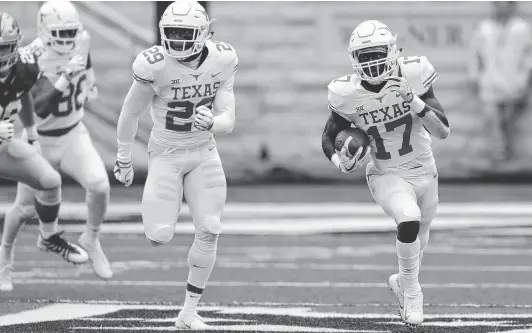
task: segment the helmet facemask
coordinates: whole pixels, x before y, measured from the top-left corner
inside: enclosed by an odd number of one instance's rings
[[[178,25],[167,25],[160,23],[161,40],[164,51],[171,57],[174,57],[180,60],[188,58],[202,51],[205,43],[210,37],[209,29],[210,21],[208,24],[200,27]]]
[[[78,35],[81,28],[78,23],[71,23],[73,24],[50,25],[45,28],[42,32],[53,50],[60,54],[70,54],[76,51],[78,47]]]
[[[356,75],[361,79],[371,84],[379,84],[395,70],[397,63],[398,52],[396,47],[393,43],[388,45],[382,45],[369,47],[350,51],[350,57]]]
[[[16,39],[5,41],[0,42],[0,78],[4,78],[9,74],[9,70],[15,65],[18,58],[18,49],[20,44],[22,40],[22,35],[19,35]]]

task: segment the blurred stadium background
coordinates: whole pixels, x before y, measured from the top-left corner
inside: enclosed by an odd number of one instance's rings
[[[252,331],[277,331],[326,332],[341,329],[389,332],[397,328],[396,307],[383,282],[396,267],[393,223],[372,200],[361,171],[350,175],[340,174],[321,152],[321,133],[327,117],[327,83],[352,71],[346,49],[349,34],[359,22],[372,18],[381,20],[398,33],[404,55],[426,55],[440,74],[434,88],[448,115],[453,130],[445,141],[434,140],[433,146],[440,175],[440,208],[425,256],[421,279],[425,289],[427,322],[423,332],[529,332],[532,295],[530,256],[532,186],[524,184],[532,179],[532,114],[529,110],[519,122],[518,158],[497,168],[490,167],[484,152],[494,144],[482,135],[482,109],[467,88],[466,72],[468,47],[475,25],[492,12],[489,2],[235,2],[217,1],[206,4],[209,15],[219,20],[213,24],[215,38],[234,45],[241,60],[236,78],[237,124],[232,134],[216,138],[229,182],[228,201],[224,215],[224,236],[220,238],[218,261],[209,288],[202,300],[206,316],[219,325],[234,325],[234,331],[244,331],[239,321],[253,326]],[[86,109],[85,122],[108,168],[112,186],[109,211],[102,241],[117,276],[110,282],[98,281],[88,267],[77,268],[38,252],[35,246],[36,229],[26,229],[18,243],[14,293],[0,294],[0,314],[14,313],[0,318],[0,332],[67,332],[75,331],[126,332],[138,325],[151,332],[166,331],[176,315],[186,275],[186,257],[193,229],[190,213],[185,205],[174,241],[161,249],[149,248],[141,230],[139,205],[147,163],[146,145],[151,127],[149,112],[143,114],[133,154],[137,185],[127,189],[117,184],[111,172],[116,152],[116,124],[123,100],[131,82],[131,65],[137,53],[157,42],[157,5],[153,2],[80,2],[75,3],[83,22],[92,35],[92,56],[101,97]],[[86,212],[83,189],[69,185],[64,188],[61,227],[69,233],[79,233]],[[36,14],[41,2],[1,2],[0,8],[17,18],[25,35],[24,45],[35,37]],[[3,181],[0,216],[14,200],[15,187]],[[19,311],[47,306],[49,301],[61,301],[54,310],[17,316]],[[521,2],[520,11],[529,20],[532,16],[532,2]],[[25,326],[42,320],[58,320],[48,324]],[[155,302],[159,308],[148,308]]]
[[[487,162],[482,150],[489,150],[494,143],[482,136],[482,109],[467,88],[466,74],[468,42],[476,24],[491,13],[490,2],[419,2],[414,6],[404,2],[391,2],[384,5],[380,2],[233,2],[217,1],[208,3],[207,8],[212,18],[219,19],[214,24],[214,39],[226,41],[236,47],[240,60],[240,69],[236,79],[237,125],[231,135],[217,137],[227,176],[232,183],[267,181],[305,181],[328,180],[359,181],[364,179],[362,172],[347,176],[340,173],[326,160],[321,151],[320,136],[327,117],[327,84],[333,79],[352,71],[346,52],[348,38],[353,28],[362,20],[373,18],[386,22],[399,36],[398,45],[403,48],[403,55],[427,55],[440,75],[434,87],[450,119],[453,134],[445,141],[434,140],[433,147],[442,181],[507,177],[516,176],[521,182],[532,173],[531,129],[532,113],[527,111],[519,126],[518,145],[518,159],[494,169]],[[75,2],[84,24],[92,35],[92,52],[100,94],[99,100],[90,105],[85,121],[110,171],[114,162],[116,148],[115,131],[121,105],[131,82],[131,65],[137,53],[158,41],[157,5],[153,2],[81,2]],[[2,9],[18,18],[25,35],[24,43],[28,43],[36,36],[35,23],[39,2],[2,2]],[[145,149],[151,127],[150,112],[144,112],[141,122],[134,154],[135,166],[139,172],[146,170],[147,156]],[[524,17],[532,16],[532,3],[524,2],[519,6]],[[158,7],[164,9],[166,2],[161,2]]]

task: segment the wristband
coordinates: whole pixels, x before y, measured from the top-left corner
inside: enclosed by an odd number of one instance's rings
[[[25,128],[27,134],[28,140],[29,141],[35,141],[38,137],[37,129],[35,124]]]
[[[420,99],[417,95],[414,95],[414,97],[411,103],[410,104],[412,107],[414,112],[418,114],[420,114],[424,109],[426,105],[426,103]]]
[[[70,83],[69,81],[63,73],[56,82],[55,81],[54,88],[57,90],[64,93],[67,89]]]

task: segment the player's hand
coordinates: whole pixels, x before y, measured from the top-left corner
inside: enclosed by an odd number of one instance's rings
[[[371,155],[370,152],[370,147],[368,146],[364,154],[362,155],[364,147],[360,147],[354,155],[350,157],[348,154],[348,146],[349,140],[346,140],[346,142],[338,154],[337,152],[339,158],[337,167],[344,173],[350,173],[355,171],[361,168],[366,162]]]
[[[14,125],[12,122],[3,120],[4,121],[0,121],[0,142],[6,140],[11,139],[14,135]]]
[[[391,83],[387,88],[391,92],[397,92],[403,99],[405,101],[409,103],[413,100],[414,96],[414,93],[410,87],[407,81],[404,77],[392,76],[385,78],[386,81],[391,81],[392,85]]]
[[[70,59],[67,65],[64,69],[63,72],[66,77],[69,81],[82,72],[86,67],[86,62],[82,56],[81,55],[77,55]]]
[[[131,185],[134,177],[134,173],[132,165],[131,159],[125,160],[117,160],[115,163],[113,171],[116,179],[127,187]]]
[[[203,105],[196,108],[196,116],[194,122],[194,126],[198,129],[203,131],[208,130],[213,127],[214,120],[214,116],[211,110],[205,106],[204,107]]]
[[[93,85],[88,91],[86,101],[91,101],[97,98],[98,94],[98,90],[96,86],[97,85]]]

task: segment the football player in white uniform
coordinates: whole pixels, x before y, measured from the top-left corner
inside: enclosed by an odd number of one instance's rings
[[[42,154],[52,166],[70,176],[85,188],[88,211],[86,228],[79,238],[79,245],[88,252],[94,273],[102,279],[110,279],[113,274],[108,261],[101,247],[99,239],[99,231],[104,218],[109,198],[110,187],[106,170],[103,162],[92,144],[90,136],[82,121],[84,113],[84,103],[97,97],[94,72],[91,62],[89,51],[90,35],[83,28],[75,7],[69,1],[50,1],[44,3],[38,11],[37,20],[38,37],[26,47],[26,51],[35,56],[42,73],[32,91],[35,100],[37,119],[37,128]],[[13,242],[21,224],[27,219],[36,215],[33,207],[34,190],[23,183],[19,183],[15,202],[6,215],[7,234],[3,236],[9,243]]]
[[[221,217],[226,198],[226,179],[213,134],[231,133],[235,123],[235,99],[233,91],[234,75],[239,64],[235,50],[227,43],[211,41],[210,20],[204,8],[195,1],[176,1],[167,8],[161,18],[159,25],[162,38],[162,46],[154,46],[140,53],[133,63],[133,83],[126,97],[118,122],[118,154],[114,171],[116,178],[127,186],[131,184],[134,176],[131,157],[131,148],[137,129],[139,115],[149,103],[153,126],[148,146],[149,167],[142,200],[142,215],[145,234],[152,245],[159,245],[169,242],[173,237],[182,199],[184,193],[192,214],[195,226],[195,237],[188,256],[189,273],[184,306],[177,319],[176,327],[186,329],[203,329],[208,327],[196,313],[196,306],[206,285],[215,263],[218,237],[222,230]]]
[[[423,297],[418,278],[422,252],[428,242],[430,225],[436,213],[438,201],[438,176],[434,158],[431,149],[431,135],[444,140],[449,134],[449,124],[442,107],[436,98],[432,85],[438,76],[426,57],[400,57],[396,42],[396,37],[385,24],[374,20],[362,22],[351,34],[348,50],[355,73],[335,80],[328,85],[328,96],[330,115],[322,136],[322,147],[325,154],[341,172],[349,173],[358,169],[371,157],[366,169],[366,179],[374,200],[381,206],[385,213],[394,218],[398,229],[396,244],[399,266],[399,274],[393,274],[389,279],[389,284],[399,301],[402,320],[409,326],[419,326],[423,320]],[[340,151],[335,151],[334,141],[337,133],[353,125],[367,133],[370,139],[370,148],[364,151],[361,146],[354,156],[350,156],[347,149],[348,139]]]
[[[40,70],[34,56],[21,51],[19,47],[23,36],[16,21],[9,14],[0,12],[0,93],[0,150],[0,178],[21,182],[28,185],[37,190],[36,196],[29,203],[29,208],[36,212],[39,218],[40,231],[37,244],[40,249],[53,252],[62,256],[65,260],[75,263],[83,263],[89,259],[88,254],[78,246],[67,241],[61,236],[62,232],[58,232],[58,223],[57,219],[61,201],[61,178],[59,174],[39,153],[39,144],[34,114],[34,100],[30,91],[38,81],[40,77]],[[2,243],[0,247],[0,291],[11,291],[13,287],[11,276],[13,268],[13,255],[14,237],[9,236],[17,233],[19,224],[8,223],[8,215],[5,222]],[[25,140],[14,138],[14,124],[17,113],[27,133]]]

